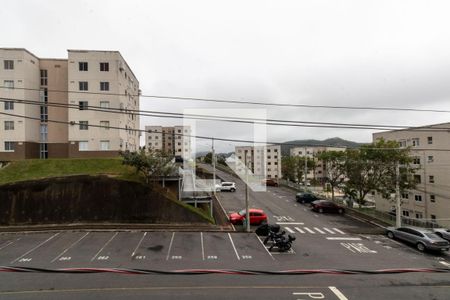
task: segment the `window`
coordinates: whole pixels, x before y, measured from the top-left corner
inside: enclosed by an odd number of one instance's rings
[[[46,143],[40,143],[40,159],[47,159],[48,157],[48,144]]]
[[[409,198],[409,194],[407,193],[402,193],[401,196],[403,199],[408,199]]]
[[[109,82],[100,82],[100,90],[103,91],[109,91]]]
[[[431,214],[431,216],[430,214],[431,220],[435,221],[436,219],[436,215]]]
[[[40,101],[46,103],[48,102],[48,89],[46,88],[44,88],[40,90]]]
[[[266,163],[269,165],[271,165],[271,162]]]
[[[403,216],[408,217],[409,217],[409,211],[405,210],[402,211]]]
[[[100,126],[102,126],[105,130],[109,130],[109,128],[110,122],[108,121],[100,121]]]
[[[12,60],[4,60],[4,69],[7,70],[13,70],[14,68],[14,61]]]
[[[14,102],[12,101],[5,101],[4,104],[4,110],[14,110]]]
[[[103,108],[110,108],[110,102],[108,101],[100,101],[100,107]]]
[[[48,120],[48,107],[44,105],[41,105],[40,108],[40,118],[41,122],[47,122]]]
[[[4,130],[14,130],[14,121],[4,121]]]
[[[267,149],[267,152],[271,152],[271,149]]]
[[[428,163],[430,163],[434,161],[434,157],[432,156],[428,156]]]
[[[421,212],[417,212],[415,213],[416,219],[422,219],[423,218],[423,214]]]
[[[421,175],[416,175],[418,174],[414,175],[414,179],[415,183],[419,184],[420,182],[421,184]]]
[[[88,108],[88,101],[79,101],[79,110],[87,110]]]
[[[434,175],[429,175],[429,183],[434,183],[435,182],[434,179]]]
[[[86,62],[79,62],[79,71],[88,71],[88,63]]]
[[[431,136],[426,138],[428,139],[427,140],[428,144],[433,144],[433,137]]]
[[[5,140],[4,145],[5,151],[14,151],[14,142],[6,141]]]
[[[274,152],[278,152],[277,149],[274,149]]]
[[[43,142],[47,142],[48,136],[48,125],[46,124],[41,124],[40,127],[40,141]]]
[[[79,121],[79,129],[82,130],[88,130],[88,121]]]
[[[107,140],[102,140],[104,141],[100,141],[100,150],[105,151],[110,149],[110,142]]]
[[[100,62],[100,71],[105,72],[109,72],[109,63],[107,62]]]
[[[435,203],[436,200],[435,195],[431,194],[430,195],[430,202]]]
[[[399,147],[402,148],[406,147],[406,140],[400,140],[399,143]]]
[[[88,141],[79,141],[79,151],[87,151],[88,149]]]
[[[48,84],[48,75],[47,70],[45,70],[41,69],[40,72],[40,84],[43,86],[47,86]]]
[[[416,147],[420,145],[419,140],[419,138],[413,138],[412,141],[412,146],[415,147]]]
[[[4,87],[9,88],[14,88],[14,80],[4,80]]]
[[[88,91],[88,82],[86,81],[80,81],[79,84],[79,90],[82,91]]]
[[[420,195],[415,195],[415,201],[421,202],[422,200],[422,196]]]
[[[414,157],[413,160],[413,164],[418,165],[420,165],[420,157]]]

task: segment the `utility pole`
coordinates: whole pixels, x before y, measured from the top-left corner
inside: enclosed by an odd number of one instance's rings
[[[245,164],[245,178],[246,176],[245,185],[245,192],[246,198],[245,196],[246,222],[246,232],[250,232],[250,224],[249,205],[249,199],[248,180],[248,175],[247,156],[247,150],[245,150],[245,160],[244,158]]]
[[[215,155],[214,142],[214,138],[212,138],[212,157],[213,175],[213,183],[214,195],[216,195],[216,160]]]
[[[304,182],[304,187],[306,191],[307,185],[307,150],[306,146],[304,150],[305,152],[304,168],[304,175],[305,173]]]
[[[401,208],[400,189],[400,166],[398,161],[396,164],[396,227],[401,227]]]

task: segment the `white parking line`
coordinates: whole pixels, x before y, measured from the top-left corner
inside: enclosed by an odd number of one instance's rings
[[[316,227],[314,227],[315,230],[321,234],[325,234],[325,232],[320,229]]]
[[[229,232],[228,235],[234,250],[238,260],[240,260],[240,258],[236,248],[233,241],[231,237],[231,235]]]
[[[356,241],[357,240],[361,240],[361,238],[355,237],[326,237],[327,240],[352,240]]]
[[[295,233],[295,231],[288,227],[283,227],[290,233]]]
[[[0,250],[4,249],[5,248],[14,243],[14,241],[8,241],[6,242],[0,246]]]
[[[110,242],[117,236],[118,232],[116,232],[103,246],[95,255],[91,260],[92,261],[97,257]]]
[[[173,243],[175,232],[173,232],[170,242],[168,251],[167,255],[166,260],[169,260],[170,252],[171,252],[171,248]]]
[[[281,225],[304,225],[304,223],[300,222],[276,222],[276,224]]]
[[[336,228],[332,228],[332,229],[341,234],[346,234],[344,232]]]
[[[142,237],[134,250],[131,255],[132,259],[135,256],[136,252],[140,246],[142,242],[147,234],[147,232],[144,232],[143,236]]]
[[[329,286],[329,289],[337,296],[339,300],[348,300],[348,298],[343,295],[342,292],[340,292],[337,288],[333,286]]]
[[[60,232],[58,232],[46,240],[30,250],[25,253],[11,262],[12,263],[14,263],[20,259],[24,257],[30,253],[37,249],[52,239],[60,234]]]
[[[315,234],[315,232],[307,227],[303,227],[305,230],[312,234]]]
[[[305,233],[303,230],[298,227],[294,227],[297,231],[301,233]]]
[[[274,261],[275,259],[272,254],[272,253],[269,252],[267,248],[261,240],[259,236],[257,236],[257,238],[260,242],[263,247],[266,251],[271,257]]]
[[[88,232],[79,239],[73,243],[56,257],[50,262],[52,263],[62,256],[64,254],[71,248],[79,242],[89,234],[91,232]]]
[[[204,246],[203,237],[203,232],[200,232],[201,242],[202,256],[202,260],[205,260]]]
[[[335,232],[327,228],[323,228],[323,229],[332,234],[335,234]]]

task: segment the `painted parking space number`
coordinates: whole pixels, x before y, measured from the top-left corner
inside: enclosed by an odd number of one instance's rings
[[[218,256],[214,255],[208,255],[207,258],[209,260],[217,260],[218,258]]]
[[[143,260],[146,259],[146,256],[140,255],[136,256],[135,255],[135,259],[139,260]]]
[[[60,256],[59,261],[67,261],[71,260],[71,257],[63,257],[65,256],[61,257]]]
[[[273,216],[276,220],[278,222],[291,222],[295,221],[292,217],[288,216]]]
[[[182,258],[182,256],[172,256],[171,259],[174,260],[181,260]]]
[[[100,256],[96,259],[99,260],[108,260],[109,258],[109,256]]]
[[[33,259],[31,258],[23,258],[18,261],[20,262],[29,262]]]
[[[242,255],[242,259],[252,259],[252,256],[250,255]]]

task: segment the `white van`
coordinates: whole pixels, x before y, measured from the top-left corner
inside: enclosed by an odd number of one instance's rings
[[[227,191],[234,192],[236,191],[236,187],[234,182],[221,182],[220,184],[216,185],[216,191]]]

